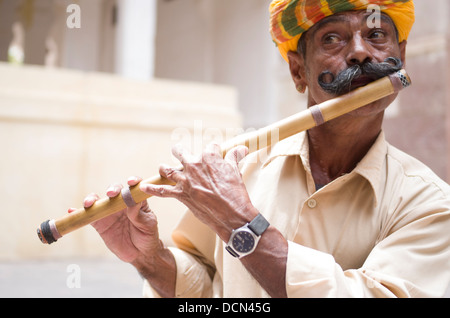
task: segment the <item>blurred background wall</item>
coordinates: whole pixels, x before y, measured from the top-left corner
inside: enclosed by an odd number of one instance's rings
[[[40,222],[64,215],[68,207],[79,207],[85,195],[91,192],[103,193],[111,182],[125,182],[129,175],[153,176],[162,162],[173,163],[170,153],[171,146],[181,141],[197,150],[206,142],[214,139],[221,141],[235,132],[262,127],[305,108],[305,96],[297,93],[290,77],[287,65],[279,55],[268,33],[268,0],[0,0],[0,177],[0,197],[2,204],[0,211],[0,260],[17,260],[74,257],[111,257],[99,238],[89,226],[65,237],[52,246],[44,246],[38,241],[35,231]],[[450,3],[446,0],[433,0],[433,7],[427,0],[416,0],[417,21],[408,43],[406,67],[415,85],[403,92],[387,112],[384,128],[389,142],[426,163],[443,179],[450,182],[450,99],[448,91],[449,25]],[[164,240],[170,245],[170,231],[185,208],[176,202],[151,199],[158,213]]]

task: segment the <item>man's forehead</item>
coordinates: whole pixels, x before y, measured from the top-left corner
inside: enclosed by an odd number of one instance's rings
[[[379,14],[377,13],[369,12],[365,10],[361,10],[359,11],[348,11],[339,13],[326,17],[317,23],[311,28],[309,34],[313,35],[322,28],[327,25],[334,24],[350,22],[354,16],[360,16],[361,23],[367,24],[367,20],[373,17],[374,14],[377,14],[377,17],[381,23],[384,23],[389,25],[396,29],[395,25],[391,18],[387,14],[380,12]]]

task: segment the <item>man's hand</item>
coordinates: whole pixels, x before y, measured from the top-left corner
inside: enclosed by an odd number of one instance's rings
[[[166,297],[172,297],[175,292],[175,286],[176,268],[173,256],[164,246],[159,237],[156,215],[149,208],[147,201],[143,201],[135,206],[118,212],[112,215],[92,223],[92,225],[100,235],[109,249],[124,262],[128,262],[135,266],[142,276],[148,280],[161,296]],[[112,184],[107,191],[107,196],[112,198],[119,195],[123,185],[117,184]],[[90,194],[84,200],[84,207],[87,208],[93,205],[100,197],[96,194]],[[129,186],[137,185],[142,179],[137,177],[130,177],[128,181]],[[75,210],[71,208],[69,213]]]
[[[247,154],[249,150],[245,147],[237,147],[229,151],[223,159],[218,145],[210,145],[200,158],[196,158],[179,146],[173,148],[173,154],[182,163],[184,168],[182,171],[164,166],[160,167],[160,175],[176,183],[174,186],[161,185],[141,184],[140,189],[149,194],[162,197],[173,197],[185,204],[195,216],[215,231],[224,242],[228,242],[232,230],[241,227],[255,218],[259,212],[252,204],[238,168],[238,164]],[[286,297],[285,278],[288,244],[282,234],[275,228],[270,226],[261,237],[256,250],[251,254],[241,259],[242,263],[253,276],[272,297]]]
[[[129,263],[133,262],[142,255],[148,255],[152,254],[161,247],[158,233],[157,220],[155,215],[149,208],[147,201],[143,201],[134,207],[126,209],[92,223],[92,225],[100,235],[109,249],[122,260]],[[107,196],[111,198],[117,196],[120,192],[123,186],[120,184],[112,184],[107,191]],[[87,196],[84,200],[83,204],[86,209],[92,206],[100,197],[94,193]],[[128,185],[133,186],[139,183],[142,179],[135,177],[130,177],[128,181]],[[69,209],[70,213],[74,209]]]
[[[175,186],[143,184],[139,187],[144,193],[161,197],[173,197],[186,205],[198,219],[212,228],[223,240],[227,241],[233,229],[237,228],[251,221],[258,213],[251,203],[237,164],[248,154],[248,149],[242,146],[231,149],[223,159],[218,145],[212,144],[206,148],[201,157],[195,157],[179,145],[172,149],[173,155],[182,163],[184,170],[179,170],[163,165],[160,169],[160,175],[177,184]]]

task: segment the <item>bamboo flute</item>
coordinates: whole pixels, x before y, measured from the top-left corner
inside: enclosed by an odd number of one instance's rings
[[[340,97],[335,98],[314,106],[256,131],[232,139],[221,146],[223,156],[232,148],[239,145],[248,146],[250,151],[256,151],[264,147],[271,146],[272,136],[277,136],[276,141],[282,140],[297,133],[310,129],[375,101],[398,92],[412,83],[405,70],[401,70],[395,73],[380,79]],[[104,198],[99,200],[90,208],[81,208],[58,219],[44,221],[37,230],[38,238],[45,244],[50,244],[67,234],[100,219],[108,216],[151,197],[139,189],[139,185],[135,186],[123,189],[121,194],[113,198]],[[157,175],[140,182],[152,184],[173,184],[166,179]]]

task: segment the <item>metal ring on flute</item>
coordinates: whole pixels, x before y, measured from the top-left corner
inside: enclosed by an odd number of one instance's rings
[[[317,105],[316,105],[309,108],[313,118],[316,125],[317,126],[319,126],[325,123],[325,120],[321,111],[320,107]]]
[[[136,206],[137,204],[133,198],[129,187],[124,187],[123,189],[122,187],[121,193],[124,203],[130,208]]]

